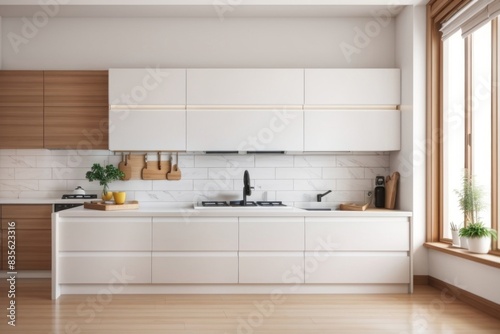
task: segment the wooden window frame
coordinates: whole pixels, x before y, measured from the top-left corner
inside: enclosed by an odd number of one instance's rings
[[[426,125],[427,154],[426,169],[426,242],[440,242],[451,243],[450,239],[443,239],[443,197],[444,193],[443,182],[443,112],[443,45],[440,30],[442,24],[470,2],[472,0],[431,0],[427,6],[427,86],[426,90],[427,98],[426,106],[427,110]],[[499,77],[498,72],[499,68],[498,59],[500,53],[498,39],[498,18],[492,21],[492,99],[491,103],[492,107],[492,155],[491,159],[492,171],[491,179],[492,185],[491,209],[492,219],[492,227],[498,231],[498,207],[499,203],[498,188],[499,173],[498,154],[499,147],[498,140],[499,119],[498,114],[498,89],[497,84]],[[466,80],[465,91],[466,97],[471,95],[472,87],[467,83],[471,75],[471,37],[467,37],[465,43]],[[472,99],[466,99],[465,111],[466,129],[470,134],[471,123]],[[492,249],[491,254],[500,255],[498,242],[492,240]],[[465,152],[468,158],[464,163],[466,168],[471,167],[471,152]],[[470,150],[467,142],[464,150]]]

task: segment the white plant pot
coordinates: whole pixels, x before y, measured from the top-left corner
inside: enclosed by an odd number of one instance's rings
[[[456,247],[460,247],[460,241],[459,232],[457,231],[451,231],[452,235],[452,245]]]
[[[490,249],[491,243],[491,237],[483,237],[481,238],[469,238],[468,241],[469,248],[468,249],[470,252],[484,254],[488,253]]]
[[[468,247],[468,238],[466,237],[460,237],[460,247],[466,249],[468,249],[469,245]]]

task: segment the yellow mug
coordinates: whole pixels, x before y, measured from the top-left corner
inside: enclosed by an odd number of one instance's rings
[[[113,192],[113,194],[114,200],[116,204],[124,204],[126,199],[126,192],[122,192],[124,191],[120,192]]]

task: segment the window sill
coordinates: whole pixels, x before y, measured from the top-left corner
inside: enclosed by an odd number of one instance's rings
[[[489,254],[479,254],[471,253],[466,250],[458,248],[452,247],[450,244],[438,242],[428,242],[424,243],[424,247],[451,255],[459,257],[493,267],[500,269],[500,256]]]

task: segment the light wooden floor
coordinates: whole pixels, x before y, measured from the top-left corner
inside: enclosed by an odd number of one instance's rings
[[[191,333],[210,334],[221,333],[264,334],[277,333],[281,334],[328,333],[413,333],[500,333],[500,320],[488,316],[458,301],[451,301],[438,290],[427,286],[416,286],[414,295],[282,295],[273,303],[270,295],[104,295],[98,300],[96,295],[83,295],[63,296],[57,301],[50,300],[50,281],[46,279],[17,279],[16,311],[17,319],[15,328],[7,325],[6,309],[8,300],[6,280],[0,281],[0,333],[153,333]]]

